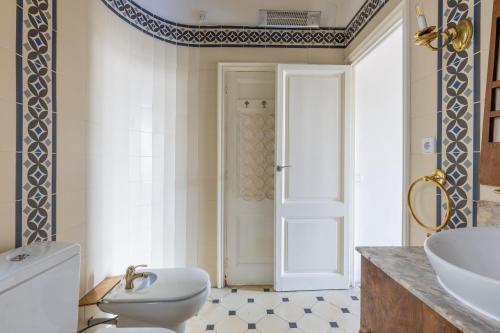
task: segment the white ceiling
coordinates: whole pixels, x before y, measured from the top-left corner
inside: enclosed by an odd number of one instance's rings
[[[246,25],[255,26],[258,21],[258,9],[314,10],[322,12],[322,18],[321,25],[332,27],[345,27],[350,20],[361,6],[365,0],[134,0],[137,4],[159,16],[172,21],[187,24],[205,24],[210,25],[214,24],[229,25]],[[207,15],[207,22],[200,22],[199,17],[200,11],[206,11]]]

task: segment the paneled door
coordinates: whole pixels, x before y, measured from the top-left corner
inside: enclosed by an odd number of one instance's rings
[[[349,207],[350,133],[349,96],[351,72],[349,66],[309,65],[278,65],[277,70],[276,146],[275,209],[275,289],[279,291],[297,290],[344,289],[349,287]]]
[[[225,134],[225,166],[224,213],[227,233],[226,240],[227,253],[225,266],[226,280],[229,285],[256,284],[273,284],[274,242],[274,178],[275,156],[275,72],[264,72],[236,71],[226,73],[224,128]]]

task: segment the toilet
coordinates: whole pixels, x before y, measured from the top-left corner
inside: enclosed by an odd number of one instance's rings
[[[77,332],[78,312],[80,256],[80,246],[76,244],[57,242],[38,242],[0,254],[0,320],[2,332],[17,333],[35,332],[40,333],[60,333]],[[112,311],[119,316],[123,315],[124,320],[118,320],[119,328],[107,328],[99,330],[100,333],[184,333],[186,321],[200,310],[207,298],[210,288],[208,274],[200,269],[162,269],[148,270],[155,279],[151,278],[146,282],[137,279],[135,288],[130,291],[124,291],[122,282],[110,292],[100,306]],[[143,314],[139,316],[129,313],[130,308]],[[176,292],[168,292],[163,289],[169,287]],[[168,321],[159,318],[168,317]],[[161,312],[168,309],[169,313]]]

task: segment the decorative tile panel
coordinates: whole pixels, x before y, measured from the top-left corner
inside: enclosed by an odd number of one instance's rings
[[[246,201],[251,201],[274,200],[275,147],[275,116],[273,108],[268,108],[267,105],[274,105],[274,101],[249,100],[251,101],[237,100],[239,119],[239,186],[239,193],[241,198]]]
[[[36,241],[55,240],[56,224],[56,216],[55,212],[56,202],[55,188],[56,184],[55,164],[56,142],[56,116],[55,109],[56,59],[55,55],[56,43],[56,29],[55,24],[56,0],[18,0],[17,9],[17,57],[16,61],[17,79],[17,92],[16,197],[16,247],[22,246]]]
[[[143,32],[156,38],[172,44],[194,47],[287,47],[310,48],[345,48],[389,0],[367,0],[353,18],[346,28],[331,28],[327,27],[298,29],[270,28],[243,26],[206,26],[184,25],[166,20],[146,10],[131,0],[102,0],[105,5],[121,18]]]
[[[479,58],[480,1],[474,0],[439,0],[440,27],[453,25],[466,18],[473,19],[474,31],[473,45],[464,51],[456,52],[450,44],[438,53],[438,147],[438,166],[446,171],[448,176],[447,187],[453,202],[453,213],[450,224],[450,228],[458,228],[476,225],[476,212],[479,189],[479,183],[477,178],[478,168],[478,160],[475,155],[479,153],[479,98],[480,93],[479,82],[480,69]],[[441,214],[447,207],[438,194],[437,216],[439,225],[441,222]]]

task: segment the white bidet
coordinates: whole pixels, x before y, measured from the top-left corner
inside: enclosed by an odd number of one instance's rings
[[[186,321],[195,315],[205,303],[210,292],[210,282],[209,275],[203,270],[196,268],[169,268],[167,269],[147,269],[142,271],[150,273],[145,277],[136,279],[134,283],[134,288],[130,290],[125,289],[125,281],[123,280],[107,295],[103,299],[98,305],[102,311],[118,315],[118,327],[163,327],[179,333],[185,333]]]

